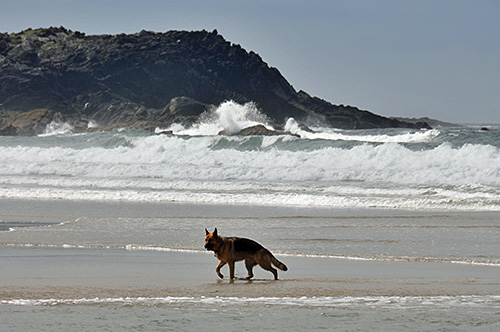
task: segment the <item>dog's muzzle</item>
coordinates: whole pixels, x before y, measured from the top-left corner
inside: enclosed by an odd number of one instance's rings
[[[210,243],[206,243],[204,247],[205,247],[206,250],[212,250],[214,249],[214,245]]]

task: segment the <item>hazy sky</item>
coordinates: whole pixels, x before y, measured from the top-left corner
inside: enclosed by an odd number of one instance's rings
[[[387,116],[421,117],[426,116],[456,123],[500,123],[500,1],[475,0],[467,1],[458,0],[374,1],[262,0],[174,0],[0,0],[0,32],[17,32],[30,28],[61,26],[88,34],[136,33],[144,29],[155,31],[216,29],[228,40],[258,54],[271,66],[276,67],[295,88],[337,104],[351,105]]]

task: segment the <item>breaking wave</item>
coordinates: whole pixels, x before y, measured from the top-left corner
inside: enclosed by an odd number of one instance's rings
[[[74,129],[70,124],[63,122],[55,121],[53,121],[47,125],[43,133],[39,135],[40,137],[57,135],[61,135],[65,134],[72,133]]]
[[[345,131],[328,128],[319,128],[314,132],[302,129],[297,121],[293,118],[289,118],[285,125],[285,131],[299,136],[300,138],[312,140],[335,140],[352,141],[378,143],[412,143],[429,142],[440,134],[439,130],[432,130],[408,131],[403,133],[388,135],[390,134],[360,134],[349,131]]]
[[[235,134],[245,128],[257,125],[263,125],[267,128],[273,130],[274,128],[270,125],[267,116],[260,112],[255,103],[251,102],[242,105],[232,101],[226,101],[220,105],[202,114],[197,122],[191,128],[185,128],[181,125],[175,124],[166,129],[157,129],[156,132],[167,131],[171,131],[177,135],[204,136],[218,135],[221,131],[230,134]]]
[[[485,133],[475,128],[427,130],[391,129],[363,130],[342,130],[312,127],[312,131],[304,129],[293,119],[289,119],[285,129],[294,135],[240,137],[216,135],[222,130],[236,132],[251,125],[262,124],[271,129],[269,122],[253,103],[241,105],[229,100],[208,112],[192,127],[172,126],[173,135],[156,134],[140,131],[99,132],[73,135],[65,124],[53,124],[43,137],[0,137],[0,175],[1,197],[27,198],[146,201],[172,201],[217,204],[240,204],[356,208],[378,207],[383,208],[469,210],[500,211],[500,131],[495,128]]]

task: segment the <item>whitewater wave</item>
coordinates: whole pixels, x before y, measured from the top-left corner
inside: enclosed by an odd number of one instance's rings
[[[192,126],[187,128],[179,124],[174,124],[167,128],[157,128],[155,132],[159,133],[168,131],[176,135],[199,136],[212,136],[217,135],[222,132],[229,134],[235,134],[245,128],[257,125],[262,125],[270,130],[274,130],[268,117],[259,110],[255,103],[251,102],[244,104],[239,104],[231,100],[225,102],[201,115],[199,120]],[[395,134],[391,135],[387,134],[377,134],[363,135],[355,131],[345,131],[328,128],[315,128],[314,132],[302,129],[298,122],[293,118],[289,118],[286,122],[284,129],[286,133],[298,136],[302,139],[315,140],[350,141],[380,143],[411,143],[428,142],[439,135],[439,130],[408,130],[404,133]]]
[[[149,202],[178,202],[200,204],[222,204],[268,206],[324,207],[333,208],[374,208],[429,209],[467,211],[500,211],[500,205],[498,194],[478,193],[465,193],[455,190],[447,190],[447,195],[440,195],[429,190],[403,189],[397,189],[381,191],[373,190],[366,191],[358,188],[358,195],[350,188],[339,188],[338,192],[329,187],[327,194],[320,188],[311,189],[306,186],[297,187],[305,192],[292,192],[289,187],[284,187],[283,191],[279,191],[279,185],[268,184],[267,188],[252,192],[242,192],[241,188],[236,189],[225,186],[224,182],[212,182],[209,187],[197,187],[198,183],[194,181],[183,187],[176,183],[176,189],[152,189],[147,187],[131,189],[120,187],[110,188],[93,186],[94,188],[75,186],[65,183],[63,188],[52,185],[27,188],[23,186],[11,188],[7,187],[2,190],[0,197],[26,199],[57,199],[107,201]],[[419,196],[413,196],[412,192],[419,193]]]
[[[226,137],[216,136],[186,137],[122,133],[101,134],[106,138],[100,138],[101,146],[88,145],[96,136],[73,136],[67,145],[13,145],[0,146],[0,181],[2,197],[27,198],[146,201],[171,201],[216,204],[241,204],[361,208],[372,207],[417,209],[500,210],[500,149],[492,145],[468,144],[457,147],[445,142],[434,148],[413,150],[399,143],[360,144],[347,148],[327,146],[312,149],[302,148],[303,139],[276,137]]]
[[[363,135],[352,131],[342,131],[329,128],[317,128],[314,132],[302,129],[298,122],[293,118],[289,118],[285,125],[285,131],[298,136],[303,139],[313,140],[317,139],[330,140],[357,141],[361,142],[382,143],[414,143],[429,142],[440,134],[440,131],[435,129],[430,130],[410,131],[400,134],[396,134],[392,135],[384,134]]]
[[[72,133],[74,129],[71,125],[65,122],[55,121],[53,121],[47,125],[43,133],[37,136],[42,137],[58,135],[62,135],[70,133]]]
[[[108,297],[84,298],[75,298],[23,299],[1,300],[0,304],[6,305],[29,306],[81,305],[111,305],[116,304],[132,306],[137,305],[155,306],[162,305],[172,305],[191,304],[224,306],[245,305],[272,306],[326,307],[349,307],[356,306],[413,308],[418,307],[447,307],[451,308],[458,307],[483,307],[488,308],[499,307],[500,296],[494,295],[477,296],[471,295],[464,295],[460,296],[366,296],[356,297],[352,296],[342,297],[321,296],[317,297],[221,297],[207,297],[203,296],[197,297],[186,296],[182,297],[171,296],[163,297],[120,297],[112,298]]]
[[[220,130],[235,132],[250,125],[259,124],[268,125],[268,121],[253,103],[242,105],[228,101],[206,113],[193,127],[174,129],[175,135],[160,135],[139,131],[127,131],[78,134],[55,134],[68,128],[56,123],[44,137],[0,137],[0,197],[12,198],[80,199],[84,200],[178,202],[217,204],[244,204],[311,207],[432,209],[500,211],[500,150],[497,131],[483,132],[461,129],[455,131],[387,129],[353,131],[316,128],[311,133],[291,118],[287,123],[287,130],[299,136],[285,135],[268,137],[258,136],[242,137],[217,135]]]
[[[221,131],[230,134],[235,134],[245,128],[257,125],[262,125],[271,130],[275,130],[269,123],[270,121],[267,116],[260,111],[255,103],[251,102],[240,104],[231,100],[224,102],[218,106],[202,114],[193,126],[186,128],[179,124],[174,124],[168,128],[164,129],[157,128],[155,132],[170,131],[177,135],[202,136],[209,136],[218,135]]]
[[[213,149],[220,143],[221,137],[204,137],[185,139],[160,135],[130,138],[131,146],[121,146],[109,149],[101,147],[92,147],[80,149],[62,147],[14,146],[0,147],[1,176],[24,175],[28,177],[37,175],[76,176],[103,181],[118,178],[133,180],[138,177],[144,179],[193,180],[202,181],[249,180],[277,182],[286,182],[291,185],[303,181],[311,181],[323,185],[338,181],[373,183],[424,185],[453,185],[500,186],[500,149],[486,145],[465,145],[457,149],[446,143],[433,149],[414,151],[396,143],[388,143],[380,145],[358,145],[348,149],[331,147],[310,151],[290,151],[276,148],[276,144],[284,142],[260,140],[260,144],[267,144],[268,148],[263,150]],[[249,140],[237,141],[244,145]]]

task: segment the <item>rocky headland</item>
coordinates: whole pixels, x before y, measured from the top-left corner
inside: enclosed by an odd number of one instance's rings
[[[122,128],[135,128],[153,130],[157,127],[166,128],[173,123],[189,126],[195,122],[201,114],[227,100],[232,100],[238,103],[254,102],[262,113],[267,116],[275,128],[281,128],[287,118],[292,117],[301,122],[319,122],[327,126],[346,129],[401,127],[416,128],[428,127],[426,123],[414,123],[383,117],[351,106],[335,105],[293,88],[276,68],[269,67],[260,56],[226,40],[216,31],[172,31],[161,33],[144,31],[134,34],[104,35],[87,35],[62,28],[28,30],[12,34],[0,33],[0,135],[38,135],[52,122],[68,123],[77,131]],[[263,133],[262,127],[252,129],[250,133]]]

